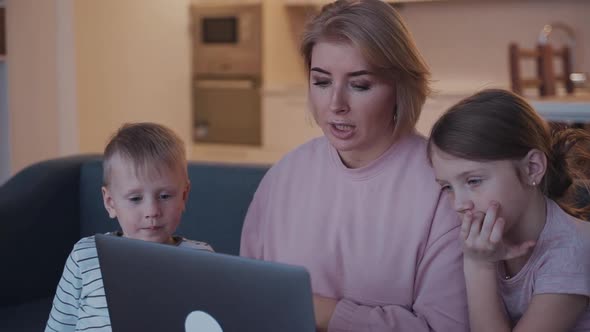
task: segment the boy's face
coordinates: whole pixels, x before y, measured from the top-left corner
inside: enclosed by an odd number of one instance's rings
[[[145,172],[138,172],[134,164],[115,154],[110,163],[109,187],[102,187],[102,191],[104,204],[111,218],[117,218],[125,237],[161,243],[171,243],[173,235],[180,222],[181,216],[184,210],[190,186],[182,172],[165,167],[157,168],[148,166],[144,168]]]

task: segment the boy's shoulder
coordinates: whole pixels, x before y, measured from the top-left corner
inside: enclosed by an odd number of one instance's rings
[[[179,242],[178,246],[180,247],[184,247],[202,250],[206,250],[209,251],[214,252],[213,248],[208,244],[204,242],[187,239],[183,237],[177,237],[179,238]]]

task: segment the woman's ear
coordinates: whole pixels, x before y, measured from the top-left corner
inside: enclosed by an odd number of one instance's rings
[[[545,154],[541,151],[537,149],[531,149],[527,154],[522,160],[522,167],[524,178],[523,180],[528,184],[534,186],[538,185],[542,180],[547,170],[547,158]]]

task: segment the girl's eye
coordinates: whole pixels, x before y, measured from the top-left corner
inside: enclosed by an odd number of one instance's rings
[[[443,192],[451,191],[452,189],[450,185],[443,185],[442,184],[441,189]]]

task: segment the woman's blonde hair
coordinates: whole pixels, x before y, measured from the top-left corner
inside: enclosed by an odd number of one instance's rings
[[[307,24],[303,36],[300,49],[303,56],[307,70],[310,70],[313,47],[319,42],[326,41],[340,41],[349,43],[359,48],[367,61],[379,74],[395,83],[396,95],[396,104],[391,115],[396,118],[394,136],[399,137],[413,130],[419,117],[426,98],[430,93],[429,82],[430,74],[429,69],[419,52],[402,18],[392,6],[380,0],[339,0],[323,7],[320,13]]]

